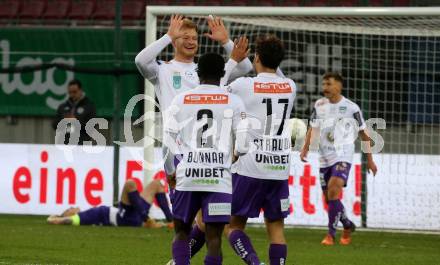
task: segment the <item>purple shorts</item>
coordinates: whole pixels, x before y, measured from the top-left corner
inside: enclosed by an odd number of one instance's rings
[[[87,210],[79,212],[78,214],[80,218],[80,225],[98,225],[109,226],[111,225],[110,220],[110,207],[106,206],[99,206],[97,207],[91,208]]]
[[[269,220],[277,220],[285,218],[289,215],[290,202],[289,201],[289,195],[288,180],[276,180],[258,179],[237,174],[233,174],[232,179],[233,184],[232,215],[251,218],[259,216],[261,208],[264,210],[264,217]]]
[[[140,195],[138,191],[134,191],[127,194],[131,205],[126,205],[120,201],[118,206],[117,223],[118,226],[130,226],[137,227],[142,225],[144,221],[148,218],[148,214],[150,206]]]
[[[229,223],[231,214],[231,206],[232,196],[231,194],[214,192],[206,192],[184,191],[175,190],[174,194],[173,211],[173,218],[181,220],[185,223],[192,223],[198,211],[201,209],[204,223]]]
[[[347,162],[338,162],[333,165],[329,167],[321,168],[320,169],[320,180],[322,189],[325,190],[327,189],[327,185],[329,181],[332,176],[341,178],[345,181],[344,188],[347,184],[347,182],[351,166],[351,164]]]

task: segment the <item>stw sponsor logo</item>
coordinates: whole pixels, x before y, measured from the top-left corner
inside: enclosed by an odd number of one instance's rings
[[[265,83],[255,82],[254,85],[254,92],[257,93],[290,93],[292,92],[292,88],[289,83]]]
[[[228,95],[222,94],[189,94],[184,97],[184,104],[227,104],[228,102]]]

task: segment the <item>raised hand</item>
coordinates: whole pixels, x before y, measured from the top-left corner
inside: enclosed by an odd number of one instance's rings
[[[170,21],[169,27],[167,33],[172,39],[173,40],[183,36],[183,31],[182,33],[181,29],[183,22],[183,16],[181,15],[172,15]]]
[[[301,161],[307,163],[305,162],[309,162],[307,160],[308,150],[309,152],[308,148],[304,147],[301,149],[300,156]]]
[[[249,51],[250,51],[248,47],[248,41],[247,37],[243,36],[242,35],[239,39],[235,39],[234,42],[234,47],[231,53],[231,54],[230,58],[237,62],[241,62],[243,60],[248,57]]]
[[[373,174],[374,177],[376,174],[378,169],[377,168],[376,163],[375,165],[374,161],[370,160],[369,162],[368,160],[367,167],[369,172]]]
[[[226,29],[222,20],[221,17],[215,17],[215,18],[210,15],[207,19],[209,30],[210,28],[210,33],[204,33],[204,37],[205,36],[215,41],[219,41],[222,45],[226,44],[229,40],[229,35],[227,29]]]

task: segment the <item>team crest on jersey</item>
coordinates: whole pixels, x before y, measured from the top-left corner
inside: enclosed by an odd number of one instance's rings
[[[227,104],[228,102],[228,95],[222,94],[189,94],[184,97],[184,104]]]
[[[176,89],[180,89],[182,84],[182,78],[180,74],[180,72],[174,72],[173,77],[173,87]]]
[[[292,88],[289,83],[265,83],[255,82],[254,85],[254,93],[280,93],[290,93],[292,92]]]
[[[194,79],[194,75],[193,72],[189,71],[185,71],[185,77],[189,79]]]
[[[328,132],[327,135],[327,140],[332,143],[334,142],[334,136],[333,132]]]
[[[344,114],[346,112],[347,108],[346,106],[340,106],[339,108],[339,112],[340,114]]]

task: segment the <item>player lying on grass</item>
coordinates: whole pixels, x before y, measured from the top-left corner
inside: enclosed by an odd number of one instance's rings
[[[155,221],[148,218],[149,210],[156,194],[165,194],[162,184],[157,180],[152,181],[141,193],[138,192],[136,182],[132,180],[127,180],[123,188],[120,202],[119,203],[118,208],[110,206],[99,206],[83,211],[76,207],[73,207],[68,209],[60,215],[52,215],[47,220],[48,224],[77,225],[92,225],[115,226],[129,226],[138,227],[143,225],[146,227],[161,227],[164,225],[153,222]]]
[[[194,89],[180,94],[175,97],[167,115],[166,132],[170,140],[166,142],[173,154],[178,154],[182,157],[176,168],[176,186],[173,205],[173,211],[175,230],[175,236],[172,246],[173,258],[176,265],[190,265],[190,253],[189,236],[193,221],[200,208],[206,231],[207,254],[204,261],[204,265],[213,265],[222,264],[221,238],[225,224],[229,223],[231,211],[232,189],[230,166],[232,162],[232,153],[244,153],[240,144],[245,142],[238,131],[240,121],[245,120],[246,116],[243,103],[240,98],[227,92],[224,88],[220,87],[220,80],[224,75],[224,60],[219,54],[209,53],[200,57],[197,70],[201,84]],[[236,149],[234,152],[233,141],[237,137]],[[180,143],[175,148],[171,147],[176,143]]]
[[[306,162],[306,159],[312,140],[319,139],[320,169],[320,179],[322,188],[328,207],[328,233],[321,243],[324,245],[333,245],[335,240],[336,230],[339,221],[343,224],[344,230],[339,244],[346,245],[351,244],[351,234],[355,229],[354,223],[348,219],[343,205],[339,198],[347,182],[355,149],[354,141],[356,140],[358,133],[367,149],[368,169],[375,175],[377,171],[370,149],[370,139],[366,132],[366,125],[361,112],[357,104],[346,98],[342,95],[343,81],[341,74],[329,72],[323,76],[322,87],[323,93],[325,97],[316,101],[312,114],[305,142],[300,155],[302,161]]]
[[[176,95],[194,88],[200,84],[196,69],[197,65],[194,63],[194,59],[197,54],[198,48],[198,30],[196,24],[180,15],[173,15],[170,20],[170,24],[167,33],[159,39],[149,45],[140,52],[135,58],[135,62],[141,74],[154,85],[156,95],[159,101],[161,112],[165,113],[171,102]],[[210,32],[203,35],[221,44],[229,56],[235,44],[229,38],[228,32],[221,18],[209,16],[207,20]],[[231,59],[227,63],[225,67],[226,76],[230,77],[222,80],[220,84],[226,84],[228,81],[247,74],[252,68],[252,63],[247,59],[238,63]],[[161,52],[171,43],[174,48],[174,55],[172,60],[166,62],[157,59]],[[163,150],[165,163],[164,167],[168,176],[170,176],[169,172],[175,171],[173,162],[174,158],[168,155],[168,151],[165,147]]]

